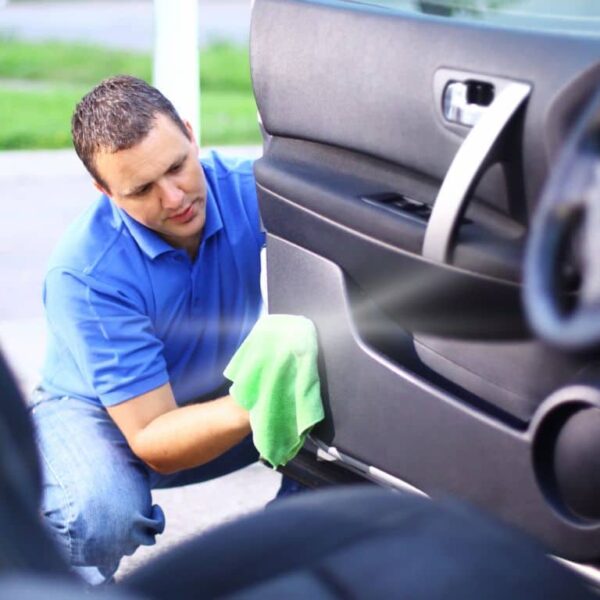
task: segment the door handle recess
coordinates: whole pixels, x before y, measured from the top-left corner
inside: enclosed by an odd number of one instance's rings
[[[449,168],[436,198],[425,234],[422,251],[423,256],[431,260],[445,263],[449,261],[454,237],[467,206],[471,193],[488,166],[493,160],[504,133],[513,117],[529,95],[531,88],[528,84],[512,82],[506,85],[485,110],[460,147]]]
[[[466,82],[456,81],[449,83],[444,90],[443,99],[443,112],[444,116],[448,121],[458,123],[462,125],[471,126],[475,125],[492,102],[494,98],[494,86],[490,83],[471,80]]]

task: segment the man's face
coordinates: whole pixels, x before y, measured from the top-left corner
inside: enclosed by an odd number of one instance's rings
[[[151,130],[139,143],[128,149],[110,153],[101,151],[95,157],[95,166],[100,176],[108,186],[108,190],[97,184],[98,189],[107,195],[133,219],[153,230],[174,247],[186,249],[190,254],[196,253],[205,221],[206,186],[203,172],[198,160],[198,148],[188,124],[191,139],[187,138],[176,124],[168,117],[159,113]]]

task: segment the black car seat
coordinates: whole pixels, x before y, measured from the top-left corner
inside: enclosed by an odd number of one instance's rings
[[[59,558],[54,547],[40,524],[38,515],[41,487],[37,453],[34,444],[32,427],[13,377],[0,353],[0,554],[0,572],[27,571],[51,575],[67,575],[67,568]]]
[[[541,548],[519,534],[490,521],[468,507],[451,503],[441,506],[425,499],[403,495],[370,486],[352,486],[299,495],[272,505],[269,509],[221,527],[170,552],[137,571],[119,585],[103,590],[88,590],[70,573],[47,536],[39,519],[40,478],[30,422],[16,386],[4,360],[0,359],[0,598],[19,600],[79,598],[84,592],[111,600],[134,598],[180,599],[229,597],[255,599],[384,598],[536,599],[595,598],[575,575],[545,556]]]

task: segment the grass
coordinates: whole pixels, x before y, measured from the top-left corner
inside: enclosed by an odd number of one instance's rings
[[[0,149],[20,149],[63,148],[71,146],[70,131],[70,118],[74,106],[87,88],[73,88],[54,87],[46,90],[34,90],[0,89],[0,115],[2,119],[0,126]]]
[[[70,146],[70,118],[76,103],[93,85],[108,76],[120,73],[126,73],[151,81],[151,60],[148,54],[109,50],[88,45],[51,42],[32,43],[0,38],[0,149],[64,148]],[[216,43],[201,51],[201,133],[203,145],[260,143],[260,138],[250,80],[247,49],[223,43]]]
[[[107,50],[86,44],[53,42],[32,43],[0,38],[0,77],[2,78],[52,82],[56,84],[65,83],[77,83],[92,85],[109,76],[120,73],[128,73],[149,80],[151,76],[151,56],[130,52]]]

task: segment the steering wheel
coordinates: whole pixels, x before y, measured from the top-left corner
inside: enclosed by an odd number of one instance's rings
[[[533,221],[526,251],[524,278],[524,295],[526,310],[532,327],[541,338],[562,349],[573,351],[584,351],[600,349],[600,90],[585,110],[560,154],[545,187]]]

